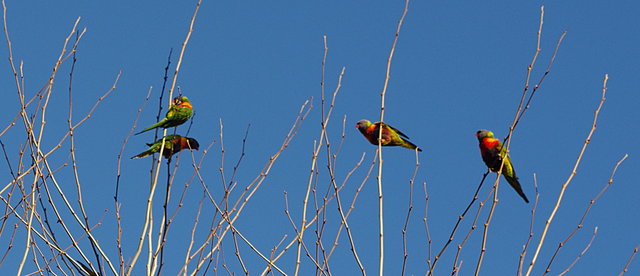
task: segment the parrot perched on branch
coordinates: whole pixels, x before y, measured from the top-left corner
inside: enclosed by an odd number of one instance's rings
[[[507,181],[519,195],[523,198],[526,203],[530,203],[523,191],[508,154],[506,148],[503,148],[503,143],[498,139],[494,138],[494,134],[488,130],[479,130],[475,135],[477,136],[482,158],[484,162],[492,172],[499,172],[503,158],[505,163],[502,167],[502,174]]]
[[[378,145],[378,137],[380,132],[380,126],[382,126],[381,145],[384,146],[399,146],[414,150],[423,151],[414,144],[408,141],[409,137],[403,133],[396,129],[382,122],[377,122],[372,124],[369,120],[361,120],[355,125],[359,130],[371,144]]]
[[[168,159],[174,154],[184,149],[199,150],[199,143],[193,138],[183,137],[179,135],[169,135],[165,137],[163,156]],[[151,144],[146,144],[150,147],[147,150],[135,156],[131,157],[131,159],[145,157],[154,153],[159,153],[162,145],[162,138]]]
[[[189,101],[187,97],[183,96],[176,96],[173,100],[164,118],[160,121],[150,126],[135,134],[137,135],[156,128],[168,128],[178,126],[184,123],[189,120],[192,116],[193,112],[192,106]]]

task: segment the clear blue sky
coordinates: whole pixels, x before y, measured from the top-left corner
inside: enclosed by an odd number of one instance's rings
[[[458,216],[465,208],[486,168],[479,155],[475,131],[488,128],[501,138],[506,135],[522,91],[527,67],[535,50],[541,4],[546,6],[540,54],[531,81],[538,82],[564,29],[568,32],[550,72],[512,138],[511,156],[526,194],[534,200],[533,173],[537,175],[540,196],[531,246],[536,246],[546,220],[587,136],[600,97],[604,74],[609,74],[608,92],[596,131],[552,225],[533,274],[541,275],[556,247],[575,228],[589,202],[607,183],[615,163],[627,153],[631,156],[620,166],[613,184],[595,204],[581,228],[562,250],[550,270],[554,276],[566,268],[590,241],[595,226],[599,231],[589,250],[571,271],[571,275],[618,275],[639,242],[640,210],[638,179],[640,148],[635,138],[640,136],[640,99],[637,82],[640,78],[638,1],[583,1],[579,3],[566,1],[412,1],[396,49],[386,101],[385,121],[407,134],[423,150],[413,192],[413,205],[408,232],[408,261],[406,275],[424,275],[428,251],[424,226],[425,206],[422,182],[428,183],[428,218],[433,255],[442,248]],[[214,138],[216,142],[206,156],[201,173],[217,200],[221,195],[219,121],[224,122],[225,172],[229,177],[240,153],[246,126],[251,124],[233,198],[255,177],[281,143],[303,102],[313,97],[313,110],[235,225],[265,255],[287,234],[289,241],[295,234],[284,212],[286,190],[292,216],[299,227],[313,147],[320,134],[320,88],[323,35],[327,36],[326,92],[333,92],[343,65],[346,69],[328,129],[334,151],[340,142],[343,120],[346,116],[345,138],[335,166],[339,184],[365,152],[365,162],[351,177],[341,195],[344,204],[350,202],[371,163],[375,150],[353,126],[360,119],[378,120],[387,58],[405,1],[203,1],[177,80],[182,92],[191,99],[196,113],[189,136],[199,140],[201,149],[194,153],[197,161]],[[153,96],[142,113],[137,127],[153,124],[169,49],[174,49],[173,66],[195,7],[195,1],[7,2],[7,22],[16,62],[24,62],[26,94],[30,97],[45,85],[65,38],[78,16],[87,32],[79,44],[74,79],[74,118],[79,119],[112,84],[120,69],[122,74],[116,90],[102,102],[89,121],[76,130],[77,155],[85,202],[92,223],[102,222],[94,233],[111,258],[116,261],[114,199],[117,156],[151,85]],[[516,272],[519,252],[528,237],[532,203],[526,204],[501,180],[498,202],[490,228],[481,275],[509,275]],[[400,148],[384,148],[383,184],[385,197],[386,275],[399,275],[402,264],[402,231],[408,207],[409,183],[415,165],[414,152]],[[123,154],[120,192],[123,216],[125,261],[131,258],[141,230],[149,184],[150,159],[127,159],[145,149],[153,134],[130,137]],[[357,250],[369,275],[377,273],[377,186],[373,174],[364,186],[349,220]],[[174,275],[182,264],[202,190],[200,182],[193,180],[170,234],[164,275]],[[44,148],[54,147],[66,131],[69,62],[59,72],[49,107]],[[0,43],[0,78],[6,101],[0,120],[3,129],[20,110],[5,42]],[[356,275],[359,271],[349,250],[349,243],[344,232],[330,264],[333,275]],[[462,275],[473,274],[480,250],[481,221],[462,252]],[[477,207],[472,208],[435,273],[448,276],[457,245],[468,231]],[[14,169],[25,138],[24,127],[19,124],[2,137]],[[172,194],[174,204],[193,173],[190,154],[183,151]],[[26,239],[22,226],[8,258],[0,267],[4,273],[14,273]],[[260,273],[266,264],[240,240],[242,256],[252,276]],[[339,218],[334,202],[329,208],[325,246],[331,246]],[[229,236],[224,244],[224,257],[231,272],[242,274]],[[324,148],[319,158],[319,193],[324,194],[329,184]],[[57,167],[69,162],[68,142],[49,159]],[[72,171],[67,166],[57,176],[74,199]],[[295,246],[277,264],[292,275],[295,262]],[[200,227],[209,228],[214,208],[205,200]],[[154,213],[158,224],[164,186],[159,186]],[[303,254],[302,276],[314,274],[314,266]],[[5,161],[0,164],[3,186],[11,180]],[[305,243],[313,249],[315,225],[305,235]],[[0,238],[0,253],[9,245],[9,229]],[[639,272],[637,259],[631,264],[629,276]],[[489,193],[491,181],[479,192],[482,199]],[[144,259],[138,261],[136,273],[144,273]],[[487,218],[488,205],[479,216],[482,222]],[[184,135],[186,125],[177,130]]]

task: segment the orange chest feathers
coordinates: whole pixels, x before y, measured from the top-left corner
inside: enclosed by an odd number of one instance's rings
[[[484,138],[480,143],[480,149],[483,151],[495,148],[496,147],[500,146],[501,143],[499,139],[486,137],[488,138]]]
[[[183,102],[181,103],[176,107],[181,108],[187,108],[192,109],[192,105],[188,102]]]

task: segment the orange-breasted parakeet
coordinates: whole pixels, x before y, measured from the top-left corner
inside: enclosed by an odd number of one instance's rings
[[[380,126],[382,126],[381,145],[384,146],[399,146],[414,150],[423,151],[414,144],[408,141],[409,137],[403,133],[396,129],[382,122],[377,122],[372,124],[369,120],[361,120],[355,125],[359,130],[371,144],[378,145],[378,136],[380,132]]]
[[[168,159],[174,154],[184,149],[192,149],[199,150],[199,143],[193,138],[183,137],[179,135],[169,135],[165,137],[163,156]],[[131,157],[131,159],[145,157],[154,153],[160,152],[161,147],[163,138],[162,138],[151,144],[146,144],[150,147],[147,150],[135,156]]]
[[[494,134],[488,130],[479,130],[476,134],[478,140],[482,158],[484,162],[492,172],[499,172],[502,161],[504,159],[502,174],[507,181],[524,200],[525,202],[530,203],[523,191],[517,177],[509,156],[505,148],[503,148],[503,143],[498,139],[494,138]]]
[[[173,100],[164,118],[160,121],[150,126],[135,134],[137,135],[156,128],[168,128],[178,126],[184,123],[190,119],[193,113],[192,105],[186,96],[176,96]]]

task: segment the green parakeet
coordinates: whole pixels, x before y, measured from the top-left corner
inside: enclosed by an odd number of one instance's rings
[[[135,134],[137,135],[156,128],[168,128],[178,126],[184,123],[190,119],[193,113],[192,105],[186,96],[176,96],[173,100],[164,118],[160,121],[150,126]]]

